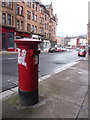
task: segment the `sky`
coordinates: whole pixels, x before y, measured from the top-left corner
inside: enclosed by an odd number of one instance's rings
[[[66,36],[66,35],[70,36],[74,36],[83,34],[87,34],[87,30],[88,18],[88,4],[89,0],[41,0],[42,3],[46,5],[46,4],[50,4],[52,1],[54,14],[57,14],[58,19],[57,34],[59,36]]]

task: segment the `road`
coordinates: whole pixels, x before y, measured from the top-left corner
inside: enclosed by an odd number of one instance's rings
[[[57,69],[64,66],[77,60],[78,58],[77,51],[76,52],[75,50],[66,52],[58,53],[60,52],[56,53],[45,53],[40,56],[40,65],[39,66],[40,76],[49,75],[50,75],[54,74]]]
[[[77,51],[73,50],[73,51],[64,52],[60,53],[61,52],[55,53],[42,53],[40,54],[39,65],[39,77],[43,77],[42,76],[55,74],[55,71],[59,68],[64,66],[77,60],[78,58]],[[17,61],[17,55],[3,55],[2,58],[2,91],[4,91],[13,87],[17,86],[18,82],[18,76],[17,78],[18,74]]]

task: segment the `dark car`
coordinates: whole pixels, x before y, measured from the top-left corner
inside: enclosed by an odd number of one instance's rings
[[[84,49],[79,49],[78,54],[78,56],[86,57],[86,50]]]
[[[49,48],[48,52],[52,52],[50,53],[56,52],[55,48]]]

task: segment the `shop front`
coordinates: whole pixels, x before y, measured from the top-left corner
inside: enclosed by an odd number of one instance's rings
[[[15,30],[15,28],[3,27],[2,28],[2,51],[15,51],[15,46],[14,41],[15,39],[19,39],[25,37],[30,37],[30,33],[20,32]]]
[[[2,51],[14,51],[14,35],[15,29],[13,28],[8,28],[2,27]]]

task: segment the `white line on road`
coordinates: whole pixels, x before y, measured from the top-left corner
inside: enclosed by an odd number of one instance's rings
[[[8,58],[8,60],[13,60],[18,58]]]

